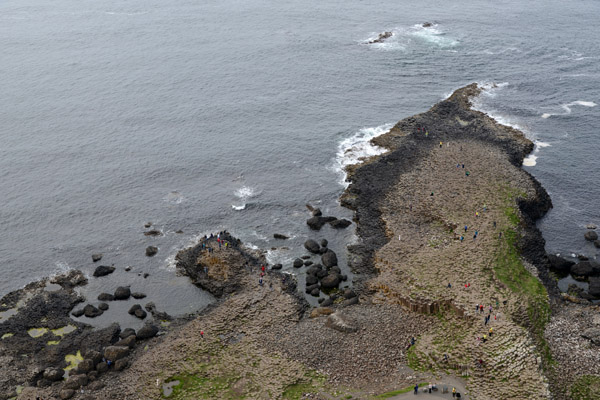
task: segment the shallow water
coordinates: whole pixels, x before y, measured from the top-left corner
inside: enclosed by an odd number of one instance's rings
[[[596,18],[600,13],[599,1],[470,2],[401,2],[388,0],[339,3],[308,1],[303,4],[259,1],[158,2],[74,1],[7,0],[0,4],[0,110],[0,217],[4,229],[0,246],[1,295],[38,278],[77,267],[92,273],[91,253],[104,252],[101,264],[117,266],[112,278],[91,279],[87,291],[92,300],[99,291],[114,291],[117,282],[148,294],[143,304],[153,300],[159,309],[174,314],[197,310],[212,299],[175,274],[172,264],[176,251],[206,233],[227,229],[247,243],[267,249],[288,246],[269,254],[270,262],[284,262],[284,270],[292,272],[291,259],[304,254],[301,245],[306,238],[327,238],[344,263],[344,248],[353,238],[353,230],[310,232],[306,226],[306,202],[322,208],[325,214],[351,218],[351,212],[340,207],[337,200],[344,186],[341,165],[377,150],[360,143],[393,122],[425,110],[460,86],[473,82],[500,84],[479,99],[477,107],[496,116],[499,121],[520,127],[538,144],[526,167],[550,191],[555,207],[539,224],[551,252],[596,254],[596,249],[582,239],[586,223],[599,223],[598,155],[600,56]],[[166,234],[156,238],[143,236],[143,224],[150,220]],[[385,30],[395,34],[380,46],[362,44]],[[151,259],[143,254],[147,245],[159,246],[159,254]],[[276,231],[293,237],[284,244],[271,238]],[[425,20],[436,23],[429,29],[420,26]]]

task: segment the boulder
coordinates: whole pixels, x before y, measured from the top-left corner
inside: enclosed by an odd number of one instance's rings
[[[387,32],[381,33],[378,36],[378,38],[368,42],[368,44],[382,43],[388,38],[394,35],[392,32],[389,32],[385,31]]]
[[[119,335],[120,338],[123,339],[133,335],[134,336],[136,336],[136,333],[134,329],[130,328],[127,328],[123,330]]]
[[[57,368],[49,368],[44,371],[43,376],[44,379],[48,380],[53,382],[62,380],[65,371],[63,369]]]
[[[313,230],[320,230],[325,224],[336,220],[338,218],[332,217],[313,216],[306,221],[307,225]]]
[[[98,309],[102,311],[105,311],[109,309],[109,305],[106,303],[103,302],[98,304]]]
[[[317,278],[321,279],[327,276],[330,273],[327,270],[323,269],[321,270],[319,270],[316,275],[317,277]]]
[[[135,299],[142,299],[146,297],[147,297],[146,294],[139,292],[134,292],[130,295]]]
[[[102,253],[98,253],[96,254],[92,254],[92,260],[93,262],[97,262],[101,260],[103,256],[103,254]]]
[[[294,260],[293,265],[294,268],[299,268],[303,266],[303,261],[300,259],[298,258]]]
[[[88,386],[88,390],[96,391],[100,390],[104,388],[104,384],[100,381],[94,381]]]
[[[598,240],[598,234],[594,231],[590,230],[584,234],[585,239],[589,241],[593,241]]]
[[[429,27],[433,26],[433,24],[429,22],[426,22],[422,24],[422,27],[426,28]]]
[[[108,360],[115,362],[115,361],[125,357],[129,354],[130,348],[127,346],[109,346],[105,348],[104,353],[104,357]]]
[[[330,226],[334,228],[335,229],[342,229],[346,228],[351,225],[352,222],[346,219],[337,219],[334,221],[329,222]]]
[[[555,255],[549,254],[548,259],[550,263],[551,268],[557,271],[562,272],[569,272],[571,267],[575,264],[574,262]]]
[[[274,265],[270,268],[273,270],[280,270],[282,269],[282,265],[283,264],[279,263]]]
[[[330,273],[334,273],[341,274],[341,270],[339,266],[336,265],[336,266],[331,267],[329,270]]]
[[[307,261],[304,261],[304,266],[309,266],[313,264],[313,261],[309,260],[305,260]]]
[[[140,340],[148,339],[153,337],[157,334],[159,330],[157,326],[150,324],[148,324],[138,330],[137,335],[137,339]]]
[[[349,277],[345,274],[341,274],[343,275],[340,275],[340,278],[342,282],[346,282],[348,278]]]
[[[320,242],[320,245],[323,247],[327,247],[328,245],[328,241],[326,239],[322,239]]]
[[[311,311],[310,318],[316,318],[322,316],[326,316],[334,313],[334,310],[328,307],[317,307]]]
[[[326,289],[330,289],[335,288],[339,285],[340,281],[339,275],[334,273],[328,275],[321,280],[321,286]]]
[[[99,352],[95,350],[88,350],[84,355],[85,358],[88,359],[92,360],[93,364],[96,365],[102,360],[102,354]]]
[[[150,312],[153,316],[155,321],[156,320],[163,320],[168,321],[172,320],[172,317],[165,312],[159,312],[156,307],[156,305],[152,302],[148,302],[145,306],[146,311]]]
[[[318,217],[322,216],[322,210],[321,212],[320,208],[316,208],[312,210],[312,214],[314,217]]]
[[[88,381],[88,379],[86,375],[82,374],[78,375],[74,375],[70,376],[69,377],[65,382],[64,386],[63,387],[67,389],[71,389],[75,390],[81,388],[79,387],[87,385]]]
[[[152,222],[148,222],[144,224],[145,229],[146,228],[150,228],[153,224]]]
[[[353,297],[342,301],[341,306],[344,307],[345,307],[357,304],[359,303],[359,298],[357,297]]]
[[[132,306],[131,306],[129,310],[128,309],[128,314],[133,315],[134,315],[136,311],[142,309],[142,306],[140,304],[136,304]]]
[[[275,239],[284,240],[285,240],[289,239],[289,237],[285,235],[277,233],[276,233],[273,235]]]
[[[95,366],[93,360],[89,359],[84,359],[78,364],[77,369],[79,372],[83,373],[87,373],[94,370]]]
[[[320,289],[318,288],[314,288],[310,293],[312,296],[317,297],[320,295]]]
[[[91,371],[87,374],[90,384],[98,379],[99,373],[94,369],[95,370]],[[88,383],[88,387],[89,389],[89,385]]]
[[[309,239],[305,241],[304,246],[306,249],[312,253],[318,253],[320,249],[320,246],[315,240]]]
[[[580,335],[584,338],[590,340],[593,344],[597,345],[600,345],[600,328],[588,328]]]
[[[123,269],[127,272],[130,272],[132,269],[132,267],[130,266],[128,266]]]
[[[120,340],[116,343],[115,342],[115,346],[126,346],[130,348],[132,348],[134,347],[136,342],[136,338],[135,335],[132,335]]]
[[[62,400],[66,400],[72,398],[75,393],[75,390],[66,388],[59,391],[59,398]]]
[[[589,280],[589,286],[588,293],[593,296],[599,298],[600,298],[600,277],[590,277]]]
[[[314,285],[310,285],[306,286],[305,292],[308,294],[309,294],[315,289],[319,289],[319,284],[312,284]]]
[[[344,290],[343,296],[347,299],[354,298],[352,297],[357,297],[357,295],[352,289],[348,288]]]
[[[142,309],[137,309],[134,314],[137,318],[141,319],[145,319],[147,315],[146,311],[145,311]]]
[[[96,365],[96,371],[100,372],[98,373],[103,373],[107,371],[108,370],[108,366],[106,362],[101,362]]]
[[[321,260],[323,265],[327,268],[329,268],[337,265],[338,263],[336,253],[329,249],[326,253],[321,256]]]
[[[588,224],[587,226],[586,224],[586,229],[593,230],[597,229],[597,226],[594,224]]]
[[[98,316],[103,314],[103,312],[94,306],[90,304],[88,304],[83,308],[84,314],[85,316],[89,318],[94,318]]]
[[[589,261],[582,261],[577,264],[571,266],[571,274],[577,276],[587,277],[594,274],[594,269],[592,265]]]
[[[306,274],[311,275],[315,275],[315,277],[317,273],[322,270],[322,266],[319,264],[313,264],[315,265],[311,265],[306,271]]]
[[[100,301],[110,301],[114,300],[114,295],[107,293],[100,293],[97,298]]]
[[[115,267],[114,266],[110,266],[100,265],[95,270],[93,274],[94,277],[100,277],[108,275],[114,272],[115,271]]]
[[[114,365],[114,369],[117,371],[121,371],[125,369],[127,367],[129,363],[127,359],[126,358],[122,358],[122,359],[117,360]]]
[[[329,298],[327,298],[322,302],[321,303],[321,307],[328,307],[333,305],[333,299]]]
[[[114,299],[117,300],[126,300],[130,297],[131,293],[130,288],[128,287],[118,287],[115,291],[114,295]]]
[[[328,316],[325,326],[338,331],[345,333],[355,332],[359,329],[352,324],[349,320],[338,311],[335,313]]]
[[[307,275],[306,278],[306,285],[308,286],[313,285],[318,283],[318,278],[314,275]]]
[[[600,240],[596,240],[593,242],[595,247],[598,248],[600,248]]]
[[[82,316],[84,314],[84,310],[82,309],[78,309],[80,310],[76,310],[71,313],[74,317],[78,318]]]
[[[151,236],[153,237],[158,236],[162,236],[162,232],[161,231],[156,229],[154,229],[144,232],[144,235],[147,236]]]
[[[307,260],[311,258],[311,256],[309,255],[306,255],[299,257],[303,260]]]
[[[148,246],[146,249],[146,256],[151,257],[158,253],[158,248],[154,246]]]

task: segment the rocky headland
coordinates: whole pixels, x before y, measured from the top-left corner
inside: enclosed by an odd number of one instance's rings
[[[325,215],[310,206],[309,230],[304,247],[307,254],[293,261],[293,266],[268,265],[263,252],[249,248],[226,231],[202,238],[196,245],[180,251],[176,256],[177,271],[216,298],[216,302],[192,317],[175,319],[146,304],[149,323],[137,332],[113,326],[98,331],[68,318],[71,312],[102,312],[100,306],[86,309],[76,287],[87,283],[80,271],[38,282],[4,297],[0,310],[0,342],[4,373],[0,382],[0,398],[41,399],[162,399],[238,399],[343,399],[402,398],[402,390],[422,382],[436,382],[439,389],[455,387],[468,399],[592,399],[598,389],[600,325],[592,284],[600,273],[593,262],[575,264],[546,254],[543,239],[535,224],[553,205],[547,193],[520,164],[534,146],[522,133],[472,109],[471,100],[483,90],[475,84],[464,87],[426,112],[401,120],[389,132],[371,141],[388,151],[347,169],[350,184],[340,201],[353,211],[359,242],[348,247],[348,263],[355,277],[349,289],[336,256],[318,230],[326,224],[342,230],[353,223]],[[589,293],[559,293],[554,272],[559,267],[590,281]],[[124,296],[144,297],[121,287],[114,294],[102,293],[106,305]],[[298,293],[297,277],[290,272],[302,270],[306,293]],[[111,267],[99,265],[97,276],[111,276]],[[304,295],[319,297],[319,306],[312,308]],[[141,306],[129,311],[147,318]]]

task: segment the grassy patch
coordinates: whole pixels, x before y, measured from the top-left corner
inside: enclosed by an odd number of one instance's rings
[[[375,396],[375,399],[385,399],[396,396],[397,395],[406,393],[410,392],[414,390],[414,386],[409,387],[398,390],[388,392]],[[429,384],[427,382],[423,382],[418,384],[420,388],[425,386]]]
[[[244,397],[233,392],[230,386],[238,379],[233,376],[224,376],[210,377],[201,375],[186,374],[173,376],[168,382],[178,380],[179,384],[173,387],[173,392],[169,399],[214,399],[218,398],[223,399],[243,399]]]
[[[600,376],[588,375],[583,375],[576,380],[571,387],[570,392],[572,400],[592,400],[600,398]]]

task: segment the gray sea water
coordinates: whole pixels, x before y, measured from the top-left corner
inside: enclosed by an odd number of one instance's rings
[[[337,200],[344,187],[340,166],[375,150],[364,143],[400,119],[424,111],[456,89],[470,83],[498,84],[479,98],[476,106],[504,123],[517,126],[538,144],[526,167],[551,194],[555,207],[540,223],[550,252],[596,254],[594,247],[583,240],[584,226],[592,222],[600,225],[598,171],[600,116],[600,25],[600,2],[595,0],[474,2],[470,1],[274,1],[246,0],[168,1],[4,0],[0,5],[0,240],[1,295],[33,280],[71,268],[93,271],[91,253],[104,252],[103,264],[115,264],[117,270],[112,278],[92,279],[86,292],[112,291],[117,282],[148,293],[159,309],[175,314],[196,310],[211,299],[174,272],[172,261],[177,250],[193,242],[198,235],[227,229],[245,242],[268,250],[271,262],[282,261],[291,272],[291,259],[304,253],[300,245],[307,237],[327,238],[342,257],[346,244],[354,240],[353,229],[335,231],[327,227],[317,235],[306,229],[306,202],[321,207],[326,214],[349,218],[351,214]],[[166,236],[145,238],[143,224],[151,220]],[[364,45],[385,30],[395,34],[384,44]],[[148,259],[143,252],[151,244],[159,247],[159,255]],[[271,237],[277,231],[294,237],[282,244]]]

